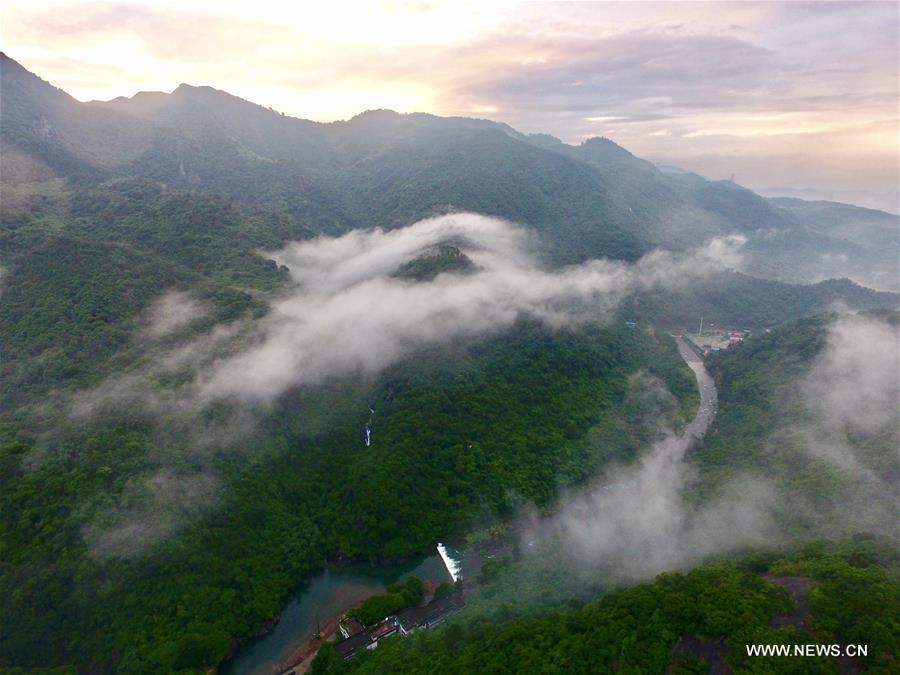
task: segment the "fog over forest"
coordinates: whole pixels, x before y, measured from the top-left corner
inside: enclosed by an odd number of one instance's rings
[[[14,0],[1,23],[17,35],[0,60],[0,672],[132,675],[614,672],[647,673],[861,672],[894,673],[900,656],[900,260],[897,212],[797,196],[891,192],[896,103],[897,7],[886,3],[590,4],[504,4],[500,9],[400,3],[358,12],[319,6],[176,7]],[[746,650],[745,645],[828,648],[828,654],[796,659]]]
[[[198,514],[215,497],[217,477],[211,466],[211,454],[245,436],[279,396],[293,388],[320,384],[334,378],[370,378],[422,346],[496,334],[511,327],[522,315],[537,319],[554,329],[573,328],[586,322],[606,323],[625,295],[644,288],[686,288],[717,272],[739,264],[742,237],[714,238],[696,251],[682,255],[656,250],[632,264],[599,259],[554,271],[541,266],[529,248],[536,242],[526,229],[509,222],[472,214],[457,214],[430,219],[388,232],[377,229],[289,244],[281,250],[263,253],[289,268],[294,283],[274,300],[266,317],[249,323],[217,326],[200,338],[161,345],[159,341],[205,315],[203,303],[183,292],[166,293],[151,307],[137,340],[146,342],[147,367],[113,376],[95,388],[72,395],[72,416],[81,420],[122,407],[138,406],[152,415],[161,438],[176,449],[152,475],[140,477],[126,488],[121,502],[144,505],[116,513],[116,524],[109,530],[92,526],[87,531],[93,549],[101,556],[115,554],[136,555],[173,531],[187,517]],[[413,281],[392,276],[402,264],[446,242],[454,242],[475,266],[467,274],[443,274],[430,281]],[[216,402],[231,406],[228,417],[206,417]],[[195,470],[176,469],[185,456],[189,457]],[[182,383],[173,388],[158,386],[168,378]]]

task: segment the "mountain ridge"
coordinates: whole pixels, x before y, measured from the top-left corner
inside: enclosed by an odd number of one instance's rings
[[[583,327],[556,323],[556,301],[539,302],[547,279],[580,279],[578,261],[591,276],[605,267],[644,277],[643,264],[623,265],[654,249],[649,268],[684,259],[710,237],[745,236],[748,265],[773,260],[769,275],[804,274],[822,252],[871,261],[867,222],[843,212],[780,208],[744,189],[691,176],[672,179],[606,138],[572,147],[485,120],[374,110],[331,125],[296,119],[214,89],[192,87],[98,105],[78,101],[2,56],[0,275],[0,551],[0,669],[136,673],[209,673],[240,645],[270,628],[298,583],[329,562],[406,560],[443,542],[507,521],[524,507],[549,508],[568,486],[583,486],[608,467],[634,462],[666,425],[678,429],[702,398],[670,332],[705,321],[762,329],[842,303],[851,308],[897,306],[897,297],[836,279],[809,286],[697,268],[654,294],[638,283],[622,301],[591,280],[598,301],[577,309]],[[282,374],[322,370],[250,399],[201,395],[218,372],[245,384],[270,366]],[[482,324],[484,285],[466,286],[505,253],[535,262],[497,290],[499,319]],[[432,249],[394,245],[417,237],[426,216],[468,210],[516,221],[522,227],[467,214],[448,219]],[[455,228],[467,218],[478,237],[515,229],[494,248],[454,247]],[[389,260],[345,287],[342,271],[364,268],[391,247]],[[263,349],[269,366],[243,369],[233,360]],[[506,287],[527,295],[538,290],[535,303],[508,305]],[[439,303],[443,290],[457,295],[463,314]],[[293,335],[272,353],[266,346],[284,329]],[[327,294],[314,291],[319,281],[338,282]],[[341,246],[360,242],[356,255]]]
[[[300,222],[305,228],[333,233],[369,226],[395,227],[438,213],[456,210],[475,211],[522,222],[542,233],[547,261],[559,265],[599,257],[633,259],[656,247],[686,250],[711,237],[738,233],[748,238],[746,272],[791,283],[809,283],[844,276],[882,290],[897,290],[896,260],[887,253],[900,239],[888,225],[892,215],[877,213],[877,246],[864,239],[873,222],[873,211],[767,199],[730,181],[709,181],[695,174],[665,172],[606,138],[596,137],[574,146],[547,135],[527,135],[492,120],[369,109],[347,120],[323,123],[286,115],[211,86],[182,84],[170,92],[138,92],[133,96],[81,103],[3,54],[2,75],[6,97],[0,133],[4,146],[52,167],[61,179],[80,177],[96,184],[116,176],[147,178],[180,190],[217,193]]]

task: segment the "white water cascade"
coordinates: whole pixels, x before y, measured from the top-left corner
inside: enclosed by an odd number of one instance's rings
[[[368,421],[365,426],[364,433],[364,442],[366,447],[371,447],[371,438],[372,430],[371,426],[374,418],[375,413],[374,406],[369,406],[370,413],[370,417]]]
[[[461,565],[459,561],[450,556],[448,549],[443,543],[438,542],[437,546],[437,550],[453,582],[458,581],[461,577]]]

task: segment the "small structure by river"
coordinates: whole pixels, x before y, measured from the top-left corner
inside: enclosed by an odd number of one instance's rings
[[[384,592],[387,585],[412,575],[422,579],[460,581],[465,570],[467,579],[474,579],[481,555],[470,550],[464,555],[444,543],[439,543],[436,553],[419,561],[419,565],[373,567],[362,565],[343,570],[325,571],[302,584],[271,633],[245,646],[221,671],[225,675],[269,675],[312,638],[324,623],[334,623],[334,632],[338,631],[336,618],[369,596]],[[680,460],[692,441],[703,436],[715,416],[717,400],[715,384],[707,372],[700,356],[679,336],[676,341],[681,355],[696,376],[700,393],[700,405],[696,415],[683,432],[684,443],[679,445],[679,456],[672,459]],[[406,633],[433,625],[463,604],[461,597],[454,607],[430,606],[403,610],[376,627],[381,633],[374,641],[398,633]],[[371,425],[375,410],[371,408],[369,422],[366,426],[364,440],[367,446],[371,441]],[[372,648],[373,641],[370,635],[357,639],[363,648]],[[595,487],[600,490],[613,490],[628,487],[624,483]],[[516,536],[513,532],[506,537],[512,542]]]

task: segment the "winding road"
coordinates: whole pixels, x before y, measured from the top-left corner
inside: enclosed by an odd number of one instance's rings
[[[717,412],[717,392],[714,381],[707,371],[702,360],[681,336],[674,336],[681,356],[694,373],[697,380],[700,393],[700,404],[697,413],[692,421],[688,424],[683,433],[683,437],[694,440],[698,440],[703,437]]]
[[[357,574],[341,574],[327,570],[306,581],[304,589],[293,598],[270,635],[246,646],[222,670],[226,673],[251,673],[263,675],[284,670],[290,660],[289,655],[308,641],[319,618],[337,615],[363,597],[382,591],[388,579],[373,579]],[[680,462],[692,444],[704,435],[715,416],[717,407],[717,391],[713,380],[705,368],[702,360],[680,335],[675,338],[681,356],[694,373],[698,383],[700,402],[696,415],[678,437],[679,442],[669,445],[669,458]],[[414,573],[423,578],[441,578],[446,559],[443,553],[429,557]],[[631,487],[633,482],[629,480],[583,489],[582,498],[593,492],[613,492]],[[295,672],[303,672],[311,660],[308,656]],[[364,440],[368,441],[374,409],[370,409],[371,415]],[[399,578],[400,574],[390,575],[390,581]],[[479,557],[473,553],[472,559]],[[370,576],[374,570],[368,570]]]

